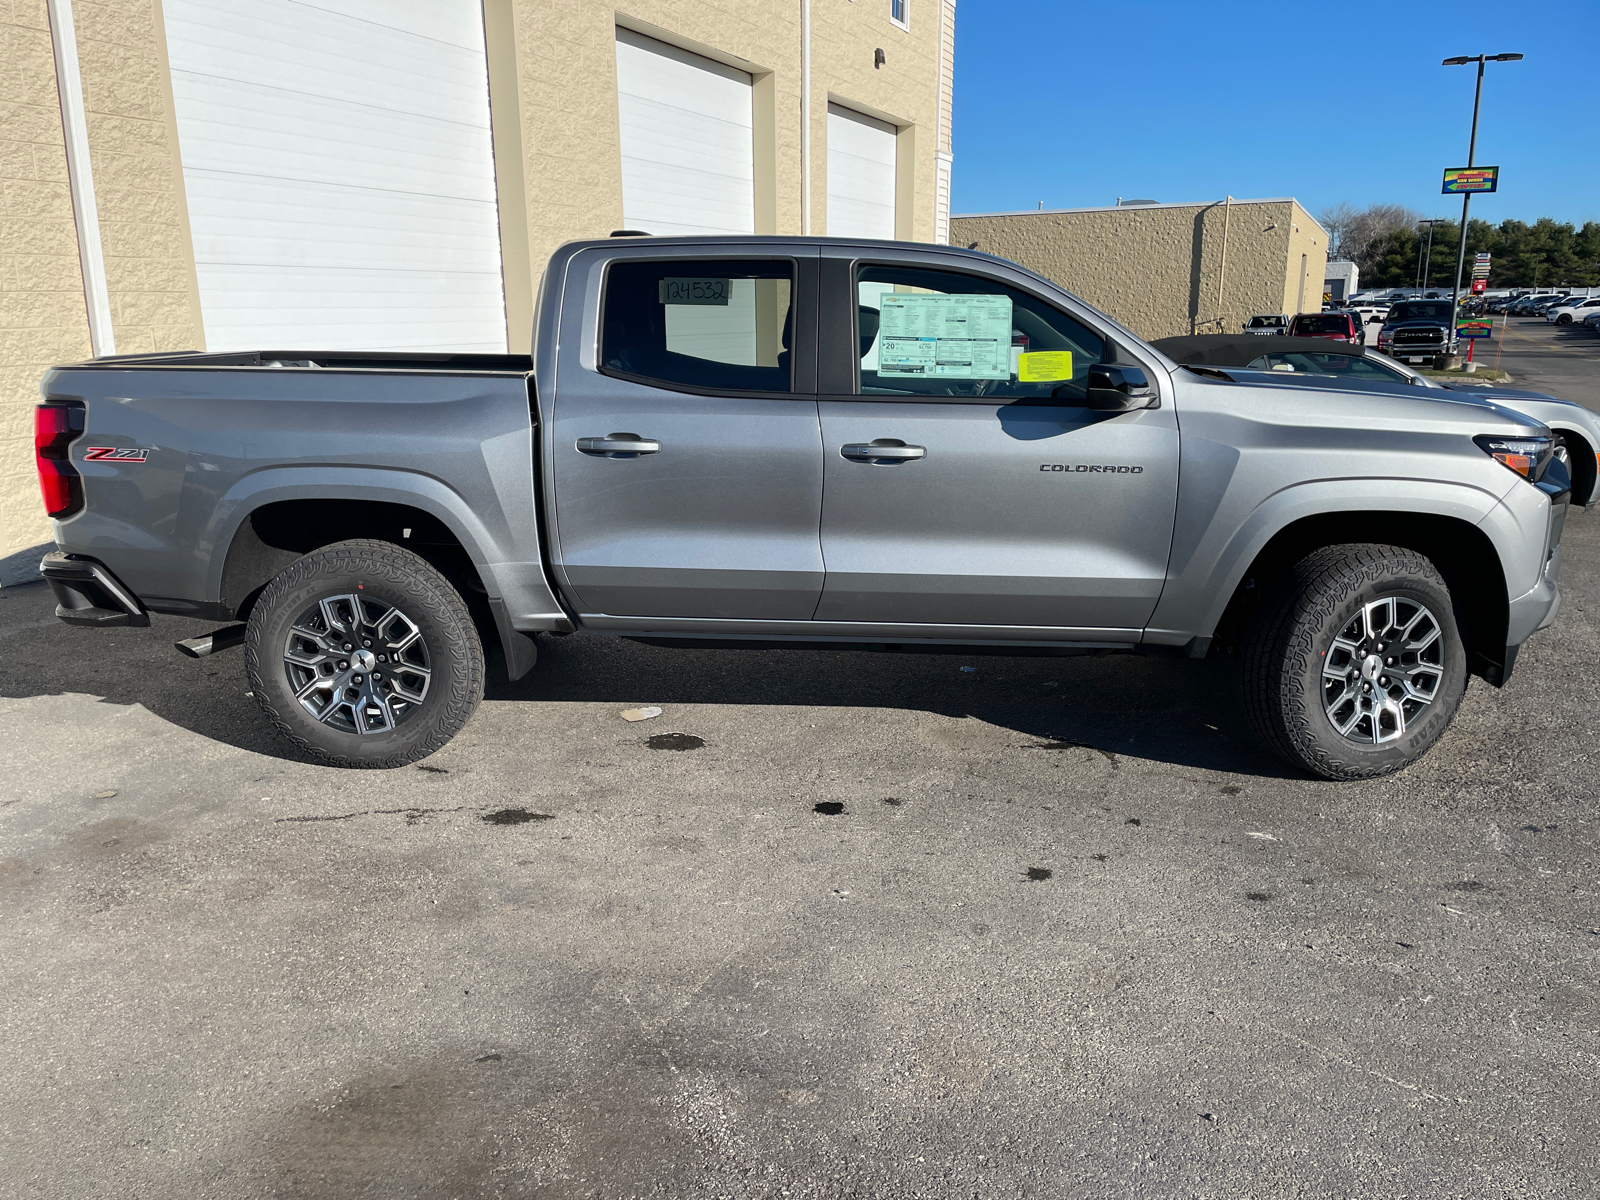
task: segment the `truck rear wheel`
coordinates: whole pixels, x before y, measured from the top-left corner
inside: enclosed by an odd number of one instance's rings
[[[283,736],[328,765],[385,769],[402,766],[435,753],[465,725],[484,693],[484,663],[481,642],[463,600],[443,576],[420,557],[391,543],[352,539],[328,546],[298,559],[269,583],[250,613],[245,645],[247,674],[256,700]]]
[[[1412,551],[1392,546],[1359,544],[1323,547],[1296,564],[1263,601],[1246,639],[1243,679],[1245,710],[1258,733],[1280,755],[1311,773],[1333,780],[1370,779],[1400,770],[1426,754],[1450,725],[1466,686],[1466,659],[1448,587],[1430,560]]]

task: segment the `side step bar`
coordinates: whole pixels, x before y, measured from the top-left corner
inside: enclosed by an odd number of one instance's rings
[[[217,629],[209,634],[200,637],[178,641],[173,644],[180,653],[192,658],[201,658],[215,653],[242,645],[245,640],[247,625],[240,623]]]

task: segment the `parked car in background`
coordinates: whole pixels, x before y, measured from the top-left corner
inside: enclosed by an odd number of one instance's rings
[[[1243,327],[1245,333],[1255,335],[1284,335],[1290,319],[1287,314],[1259,314],[1250,317]]]
[[[1584,327],[1600,335],[1600,310],[1593,314],[1584,318],[1583,323]]]
[[[1513,315],[1524,316],[1538,315],[1540,308],[1558,302],[1565,298],[1565,293],[1544,292],[1532,294],[1522,299],[1508,311]]]
[[[1449,342],[1452,303],[1447,300],[1409,300],[1392,305],[1378,334],[1377,347],[1379,351],[1407,361],[1422,362],[1444,352]]]
[[[1357,318],[1363,332],[1362,345],[1374,343],[1378,332],[1385,320],[1390,306],[1364,303],[1352,309],[1352,314]]]
[[[1547,322],[1562,325],[1569,325],[1577,321],[1581,322],[1584,318],[1600,309],[1600,296],[1584,298],[1569,298],[1562,302],[1548,306],[1543,314]]]
[[[1351,312],[1299,314],[1291,320],[1287,333],[1289,337],[1303,337],[1344,341],[1359,345],[1363,343],[1364,333],[1360,320]]]
[[[1306,339],[1287,338],[1269,346],[1244,338],[1221,336],[1164,338],[1152,343],[1179,363],[1226,368],[1236,378],[1233,367],[1247,373],[1268,372],[1275,378],[1291,374],[1297,381],[1388,389],[1398,396],[1415,396],[1419,387],[1440,398],[1477,400],[1511,409],[1548,426],[1558,439],[1557,452],[1568,467],[1572,481],[1574,505],[1589,511],[1600,499],[1600,415],[1581,405],[1540,392],[1432,379],[1376,351]]]

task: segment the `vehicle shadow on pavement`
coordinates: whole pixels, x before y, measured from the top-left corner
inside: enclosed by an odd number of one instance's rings
[[[1239,713],[1236,673],[1232,663],[1132,656],[1050,658],[850,651],[669,649],[607,637],[540,637],[538,665],[527,677],[509,683],[497,647],[488,650],[488,700],[528,703],[529,737],[537,735],[539,703],[673,704],[894,709],[981,720],[1040,741],[1078,744],[1113,754],[1236,774],[1282,778],[1303,777],[1262,750]],[[289,761],[314,762],[277,734],[249,695],[241,651],[195,660],[181,657],[171,643],[211,629],[206,623],[155,615],[150,628],[81,629],[65,626],[53,617],[54,599],[42,583],[0,590],[0,634],[8,650],[0,670],[0,696],[13,699],[78,693],[114,704],[139,705],[182,729],[243,750]]]
[[[1119,654],[1100,657],[1016,657],[991,654],[788,650],[683,649],[643,645],[618,639],[577,635],[539,638],[539,665],[521,680],[508,683],[496,657],[491,664],[489,698],[502,701],[595,702],[619,705],[682,705],[805,706],[897,709],[979,720],[1041,740],[1077,744],[1115,754],[1228,773],[1288,779],[1305,777],[1261,748],[1240,712],[1237,669],[1234,663]]]

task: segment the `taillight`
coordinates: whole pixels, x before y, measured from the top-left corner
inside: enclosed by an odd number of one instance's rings
[[[35,439],[36,465],[47,515],[60,520],[73,515],[83,507],[82,479],[68,458],[69,445],[84,432],[84,406],[80,403],[46,402],[35,406]]]
[[[1501,437],[1490,435],[1480,435],[1474,438],[1475,443],[1504,466],[1531,482],[1537,482],[1542,478],[1553,453],[1553,439],[1548,437]]]

